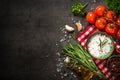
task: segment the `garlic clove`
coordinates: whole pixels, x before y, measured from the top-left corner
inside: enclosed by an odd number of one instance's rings
[[[70,58],[68,56],[65,58],[65,61],[68,65],[71,61]]]
[[[68,25],[65,25],[65,29],[69,32],[73,32],[75,29],[72,27]]]
[[[76,22],[75,25],[77,26],[78,32],[81,30],[82,30],[82,26],[80,22]]]

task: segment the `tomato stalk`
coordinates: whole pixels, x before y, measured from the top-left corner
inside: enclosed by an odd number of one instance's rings
[[[111,25],[110,28],[113,29],[114,27],[115,26]]]

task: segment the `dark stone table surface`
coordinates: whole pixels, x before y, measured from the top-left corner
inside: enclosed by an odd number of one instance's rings
[[[70,75],[66,77],[61,77],[62,73],[58,73],[56,64],[59,64],[58,55],[55,54],[58,53],[58,48],[59,42],[61,38],[63,35],[60,29],[62,27],[66,24],[71,25],[72,25],[72,19],[79,20],[80,20],[83,26],[86,27],[88,25],[85,19],[85,17],[81,17],[75,16],[72,14],[70,10],[72,5],[76,2],[80,2],[84,4],[89,1],[89,5],[85,10],[90,11],[90,7],[94,4],[90,4],[93,2],[90,2],[92,0],[1,0],[0,3],[0,80],[79,80],[79,78],[75,77],[72,75]],[[97,0],[95,7],[96,6],[102,4],[102,5],[106,5],[104,0]]]

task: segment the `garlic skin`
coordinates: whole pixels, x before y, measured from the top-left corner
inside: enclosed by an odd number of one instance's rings
[[[75,29],[72,27],[68,25],[65,25],[65,29],[69,32],[73,32]]]
[[[75,25],[77,26],[78,32],[81,30],[82,30],[82,26],[80,22],[76,22]]]

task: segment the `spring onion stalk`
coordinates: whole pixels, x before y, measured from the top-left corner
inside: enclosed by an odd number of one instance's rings
[[[79,44],[73,44],[69,43],[67,47],[65,47],[62,49],[65,54],[75,60],[80,64],[87,68],[88,69],[96,74],[98,74],[98,76],[104,80],[107,80],[106,76],[102,73],[96,65],[92,58],[88,53],[82,46],[82,45],[78,43]]]

